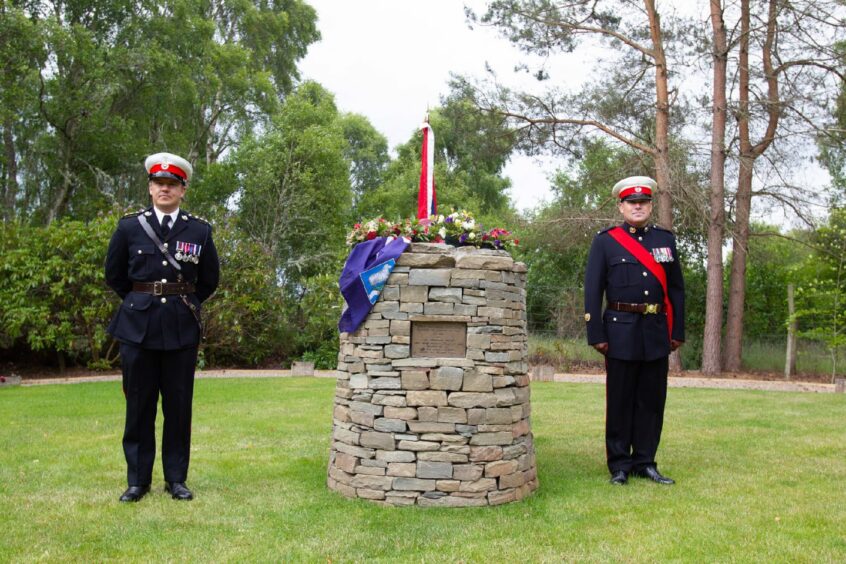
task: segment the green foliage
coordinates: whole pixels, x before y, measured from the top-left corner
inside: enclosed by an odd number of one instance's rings
[[[348,223],[351,200],[348,162],[343,158],[346,145],[333,97],[318,84],[307,81],[288,97],[266,134],[242,144],[234,158],[234,168],[241,183],[237,191],[239,227],[252,238],[269,249],[279,276],[287,285],[317,274],[336,271],[342,258],[345,232]]]
[[[800,335],[825,343],[833,359],[832,375],[843,370],[842,365],[838,366],[839,351],[846,345],[846,208],[834,208],[831,213],[827,225],[818,229],[812,240],[818,251],[809,256],[803,266],[806,282],[797,289],[796,318],[799,324]]]
[[[235,226],[235,222],[231,217],[215,222],[214,236],[221,263],[221,279],[219,289],[203,306],[205,363],[214,366],[257,366],[270,360],[283,358],[292,351],[291,340],[295,331],[287,322],[285,314],[285,301],[277,283],[273,257],[266,247],[245,237]]]
[[[159,0],[143,3],[108,0],[2,4],[2,40],[0,58],[4,77],[0,82],[3,113],[4,148],[3,196],[16,216],[36,224],[65,216],[88,219],[113,205],[146,202],[141,161],[144,155],[164,149],[183,154],[194,163],[197,175],[278,110],[282,97],[291,91],[298,76],[296,62],[304,56],[308,45],[318,39],[315,10],[301,0],[243,1]],[[20,178],[20,190],[13,182]]]
[[[444,214],[463,209],[469,210],[486,226],[509,225],[514,215],[508,196],[510,181],[501,174],[514,146],[513,135],[501,118],[478,111],[472,103],[465,86],[455,82],[450,94],[442,100],[442,106],[429,112],[429,121],[435,133],[435,177],[438,212]],[[380,216],[393,220],[416,215],[421,166],[422,133],[419,128],[413,132],[409,141],[397,147],[397,157],[390,164],[384,174],[384,182],[381,186],[362,195],[356,210],[356,220]]]
[[[789,283],[796,283],[796,269],[804,261],[808,254],[808,233],[798,231],[788,234],[788,238],[780,236],[778,227],[760,224],[753,224],[748,251],[746,279],[746,295],[744,313],[744,334],[753,339],[785,335],[788,314],[787,301],[787,288]],[[804,238],[806,245],[800,243]]]
[[[287,319],[296,327],[296,342],[299,351],[303,351],[301,358],[315,363],[317,369],[334,369],[337,365],[339,341],[337,324],[342,311],[343,299],[338,288],[337,275],[333,273],[314,276],[304,280],[298,292],[289,298]]]
[[[345,157],[349,164],[350,172],[350,183],[356,203],[365,194],[377,188],[381,185],[390,160],[386,137],[376,130],[366,117],[357,114],[349,113],[339,116],[340,125],[347,143]]]
[[[107,322],[115,306],[111,290],[104,284],[103,263],[109,238],[116,222],[116,215],[101,216],[87,224],[79,221],[59,221],[45,228],[25,228],[13,223],[3,224],[0,240],[0,345],[8,347],[21,338],[33,351],[54,350],[81,361],[101,365],[114,359],[114,352],[109,351],[103,356],[103,349],[110,339],[105,332]]]

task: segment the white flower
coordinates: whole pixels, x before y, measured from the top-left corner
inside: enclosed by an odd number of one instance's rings
[[[471,218],[470,219],[462,223],[462,227],[466,230],[469,231],[473,229],[475,225],[475,221]]]
[[[472,240],[476,238],[476,234],[472,232],[468,234],[468,239]]]
[[[447,228],[443,227],[438,231],[438,234],[441,236],[439,237],[445,238],[446,236],[446,229]],[[443,217],[442,215],[441,217]]]

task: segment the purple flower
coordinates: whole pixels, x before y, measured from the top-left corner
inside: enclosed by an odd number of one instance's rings
[[[467,239],[468,236],[467,233],[462,233],[459,237],[459,243],[464,243]]]
[[[447,216],[445,219],[445,223],[453,223],[454,221],[452,217]]]

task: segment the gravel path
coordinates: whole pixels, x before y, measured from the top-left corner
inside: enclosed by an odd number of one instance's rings
[[[682,377],[673,376],[669,377],[669,387],[690,388],[734,389],[797,392],[834,393],[836,387],[832,384],[744,379],[707,378],[686,376]],[[197,373],[197,378],[255,378],[292,377],[291,370],[232,370],[219,370],[201,371]],[[120,381],[120,374],[107,374],[109,375],[82,376],[67,378],[54,378],[23,380],[21,386],[31,386],[53,384],[65,384],[91,382]],[[603,384],[605,379],[604,374],[554,374],[554,382]],[[313,377],[328,378],[335,378],[335,372],[316,370]]]

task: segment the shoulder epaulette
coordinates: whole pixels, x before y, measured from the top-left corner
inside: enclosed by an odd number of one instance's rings
[[[192,219],[196,220],[207,225],[211,226],[211,222],[208,220],[199,216],[193,214],[187,213],[188,217]]]
[[[136,211],[127,213],[121,217],[123,218],[121,219],[127,218],[136,217],[141,214],[146,210],[142,209],[141,209]]]
[[[659,225],[655,224],[651,225],[654,229],[666,232],[673,234],[673,231],[669,229],[667,229]]]
[[[609,226],[604,229],[601,230],[596,233],[598,235],[607,232],[615,227],[618,227],[615,225],[611,225],[613,226]]]

